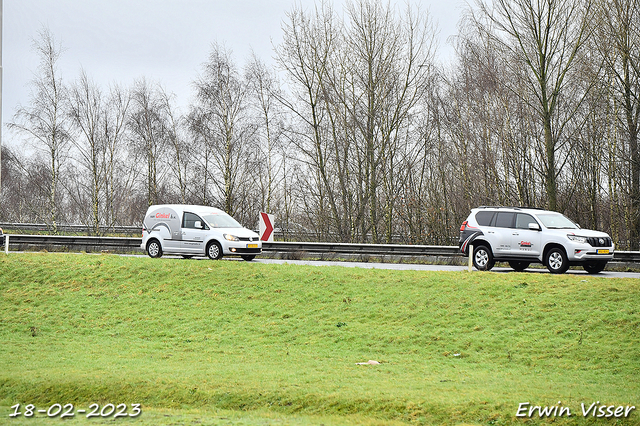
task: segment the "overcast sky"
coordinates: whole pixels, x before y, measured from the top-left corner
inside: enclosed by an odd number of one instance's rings
[[[272,64],[273,45],[280,43],[282,36],[281,23],[294,4],[294,0],[8,0],[4,0],[3,23],[3,122],[11,120],[18,104],[29,105],[29,82],[33,77],[39,60],[32,48],[33,40],[44,25],[65,49],[58,65],[66,83],[76,79],[82,67],[94,81],[105,88],[114,81],[129,87],[134,80],[143,76],[150,80],[161,83],[168,91],[175,93],[178,106],[186,106],[192,95],[190,84],[209,54],[211,42],[223,43],[232,50],[237,64],[242,67],[252,50],[264,61]],[[454,34],[465,3],[461,0],[408,0],[413,4],[419,4],[430,12],[439,29],[440,58],[444,60],[451,57],[451,47],[446,44],[448,37]],[[341,14],[344,0],[334,0],[335,10]],[[313,7],[313,0],[297,0],[304,7]]]

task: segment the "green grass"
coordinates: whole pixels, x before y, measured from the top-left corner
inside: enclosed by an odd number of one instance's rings
[[[263,264],[229,261],[133,258],[106,255],[41,254],[0,254],[0,425],[7,419],[13,404],[31,404],[45,408],[52,404],[141,403],[144,413],[126,424],[391,424],[540,424],[601,424],[581,417],[522,421],[514,416],[521,401],[543,406],[561,402],[579,415],[581,402],[640,406],[640,284],[639,280],[544,274],[393,271]],[[640,414],[634,412],[628,419],[608,420],[606,424],[640,424]],[[10,424],[36,424],[50,419],[22,419]],[[382,363],[375,366],[355,365],[371,359]]]

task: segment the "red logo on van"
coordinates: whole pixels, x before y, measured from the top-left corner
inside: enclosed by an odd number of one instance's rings
[[[158,213],[154,216],[157,218],[168,219],[170,218],[170,214]]]

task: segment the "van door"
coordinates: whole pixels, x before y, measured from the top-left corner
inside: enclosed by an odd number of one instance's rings
[[[208,226],[205,223],[198,215],[186,211],[183,216],[182,227],[182,240],[181,245],[183,253],[199,254],[203,254],[205,251],[204,243],[206,235],[209,230]]]

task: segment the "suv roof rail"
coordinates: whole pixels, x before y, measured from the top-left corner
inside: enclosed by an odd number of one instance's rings
[[[536,210],[544,210],[546,209],[536,207],[518,206],[479,206],[478,209],[508,209],[521,210],[525,209]]]

